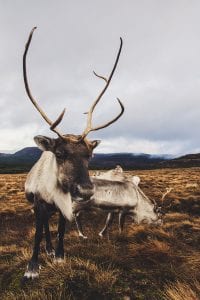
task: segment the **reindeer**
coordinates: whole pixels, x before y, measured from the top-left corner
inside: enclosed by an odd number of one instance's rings
[[[72,201],[77,202],[86,202],[90,199],[94,192],[94,186],[89,176],[88,167],[88,163],[94,149],[99,144],[99,140],[89,141],[86,137],[90,132],[99,130],[107,127],[118,120],[124,112],[124,106],[118,98],[117,99],[121,109],[120,113],[113,119],[102,125],[95,127],[92,124],[92,113],[107,89],[110,83],[118,63],[123,43],[120,37],[120,45],[114,65],[108,79],[94,72],[95,76],[102,79],[106,82],[104,87],[92,105],[87,114],[87,126],[81,135],[67,134],[62,134],[57,128],[63,118],[65,112],[65,108],[54,123],[48,117],[31,94],[27,77],[26,64],[26,58],[35,28],[35,26],[30,33],[25,49],[23,57],[23,74],[26,91],[30,100],[40,114],[49,125],[51,130],[59,136],[55,139],[40,135],[33,138],[39,148],[44,151],[38,161],[33,167],[29,173],[25,185],[25,193],[28,201],[34,203],[35,223],[36,229],[35,234],[35,238],[32,256],[28,264],[27,269],[24,275],[24,280],[33,279],[39,276],[39,268],[38,259],[40,244],[42,240],[43,230],[45,230],[47,244],[46,249],[49,254],[54,251],[51,243],[48,224],[50,216],[56,211],[59,210],[58,241],[55,253],[55,258],[61,262],[64,258],[64,251],[63,240],[66,223],[71,221],[73,213],[72,208]]]
[[[138,176],[133,176],[132,179],[124,174],[124,172],[121,166],[120,165],[116,165],[115,169],[112,169],[105,172],[99,172],[99,171],[93,176],[96,178],[100,179],[104,179],[114,181],[132,181],[134,185],[138,186],[140,182],[140,177]],[[112,216],[110,212],[109,212],[107,216],[106,222],[104,227],[100,233],[99,234],[102,238],[103,236],[103,235],[107,230],[108,228],[112,223],[114,217],[114,213]],[[121,212],[119,212],[119,232],[121,233],[123,230],[124,223],[125,221],[125,217],[123,213]],[[78,233],[80,237],[87,238],[86,236],[82,235],[82,234],[79,229],[78,232]],[[130,211],[129,214],[130,215],[131,215]]]
[[[109,227],[112,224],[115,212],[119,214],[119,233],[123,231],[126,216],[130,215],[134,222],[138,224],[144,222],[150,224],[161,225],[163,215],[162,208],[158,207],[157,203],[146,196],[139,187],[140,178],[134,175],[131,179],[124,176],[120,181],[118,178],[118,174],[115,173],[116,169],[105,172],[105,179],[102,178],[104,174],[100,174],[101,178],[95,177],[90,177],[94,185],[94,193],[90,200],[84,203],[74,203],[73,210],[78,231],[79,236],[85,239],[87,239],[83,232],[81,221],[81,212],[92,210],[100,210],[109,212],[108,213],[104,228],[98,233],[101,238],[107,231]],[[161,201],[163,203],[165,197],[171,190],[171,188],[164,193],[163,193]],[[123,169],[120,176],[123,176]],[[108,175],[110,175],[110,180],[108,180]]]

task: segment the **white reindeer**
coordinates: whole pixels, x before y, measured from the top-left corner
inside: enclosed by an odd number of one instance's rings
[[[129,181],[113,181],[95,178],[91,178],[92,182],[94,186],[94,193],[90,200],[84,203],[74,203],[73,210],[79,234],[82,238],[87,238],[83,233],[80,216],[82,212],[92,210],[100,210],[108,212],[106,223],[104,227],[99,234],[100,236],[104,235],[106,231],[113,221],[114,213],[119,213],[119,221],[120,231],[124,230],[123,229],[123,225],[126,215],[131,214],[135,223],[145,222],[149,224],[156,224],[158,225],[162,223],[162,215],[159,208],[157,206],[154,201],[150,200],[133,182]]]
[[[74,203],[73,209],[79,236],[83,238],[88,238],[83,233],[81,221],[81,215],[84,211],[93,210],[99,210],[107,211],[108,213],[105,225],[99,234],[102,237],[106,232],[108,228],[112,223],[115,213],[119,213],[119,231],[122,232],[124,225],[126,215],[131,215],[134,222],[138,224],[142,222],[145,222],[149,224],[155,224],[160,225],[162,222],[162,216],[161,207],[158,207],[155,201],[148,198],[139,187],[140,178],[136,175],[131,178],[127,178],[124,174],[122,168],[120,171],[120,176],[121,180],[118,180],[118,175],[115,169],[102,173],[97,176],[91,178],[94,185],[94,193],[90,200],[84,203]],[[162,201],[171,190],[172,189],[166,191],[162,197]],[[103,178],[104,174],[106,179]]]

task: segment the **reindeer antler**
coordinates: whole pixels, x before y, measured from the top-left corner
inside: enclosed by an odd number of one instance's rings
[[[172,190],[174,188],[170,187],[172,188],[166,188],[166,193],[165,191],[162,195],[161,202],[163,203],[164,200],[168,193],[169,194]]]
[[[102,125],[96,127],[92,127],[92,115],[95,108],[98,103],[107,89],[109,85],[114,73],[117,66],[121,51],[123,43],[122,38],[120,38],[120,46],[114,65],[112,70],[108,79],[102,76],[101,76],[94,72],[94,75],[102,79],[106,82],[105,86],[97,98],[92,105],[90,109],[87,113],[88,117],[87,118],[87,126],[80,138],[67,137],[59,132],[59,131],[56,127],[62,120],[65,112],[65,108],[56,120],[55,122],[52,122],[39,105],[32,95],[30,89],[27,77],[26,62],[26,58],[32,38],[34,32],[37,27],[34,27],[31,31],[29,35],[28,40],[25,46],[25,49],[23,57],[23,74],[26,92],[27,92],[28,96],[32,103],[43,118],[50,126],[50,129],[54,132],[61,138],[65,140],[71,140],[74,142],[78,142],[86,138],[86,137],[90,131],[95,131],[106,127],[118,120],[120,118],[124,111],[124,107],[120,100],[117,97],[117,101],[118,101],[121,108],[121,112],[113,119]]]
[[[28,81],[27,77],[26,64],[26,58],[27,54],[32,38],[34,32],[37,27],[33,27],[33,28],[30,33],[28,40],[25,46],[25,49],[23,57],[23,75],[25,86],[25,88],[29,98],[35,107],[44,119],[50,126],[50,129],[57,134],[60,138],[65,139],[65,137],[60,133],[56,127],[62,120],[65,112],[65,108],[56,120],[55,122],[52,122],[45,113],[39,105],[32,95],[30,90]]]
[[[103,89],[100,93],[96,100],[94,102],[91,107],[87,113],[87,125],[81,136],[81,139],[83,139],[87,136],[89,132],[94,131],[107,127],[116,121],[120,118],[124,111],[124,107],[121,101],[117,98],[117,102],[118,101],[121,108],[121,112],[113,119],[102,125],[96,127],[92,127],[92,115],[95,108],[98,103],[104,94],[108,87],[110,83],[116,68],[118,63],[121,52],[123,41],[121,37],[120,38],[120,45],[116,59],[112,70],[108,78],[108,80],[106,77],[99,75],[95,72],[93,70],[94,75],[101,79],[103,79],[106,83]]]

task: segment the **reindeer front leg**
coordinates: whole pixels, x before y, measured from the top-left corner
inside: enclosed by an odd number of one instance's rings
[[[80,211],[74,214],[74,215],[77,228],[79,236],[80,237],[84,238],[82,239],[87,239],[87,236],[84,235],[82,227],[81,219],[80,214],[81,216],[81,212]]]
[[[64,246],[63,242],[64,238],[66,224],[66,220],[62,214],[63,213],[59,212],[59,217],[58,234],[58,240],[56,249],[55,254],[55,261],[58,262],[63,262],[64,258]]]
[[[39,275],[39,270],[40,268],[38,262],[38,257],[40,249],[40,244],[42,240],[44,223],[47,219],[47,213],[45,205],[43,201],[36,199],[35,200],[34,206],[35,218],[35,223],[36,227],[34,245],[33,249],[33,253],[30,261],[27,266],[27,269],[24,275],[23,280],[32,279],[36,279]]]
[[[47,255],[51,257],[55,257],[55,251],[52,245],[51,236],[49,228],[49,217],[46,222],[44,224],[45,235],[46,243],[46,251]]]

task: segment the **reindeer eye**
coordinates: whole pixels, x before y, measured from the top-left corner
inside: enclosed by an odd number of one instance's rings
[[[64,156],[62,152],[56,152],[55,154],[56,158],[60,159],[64,158]]]

